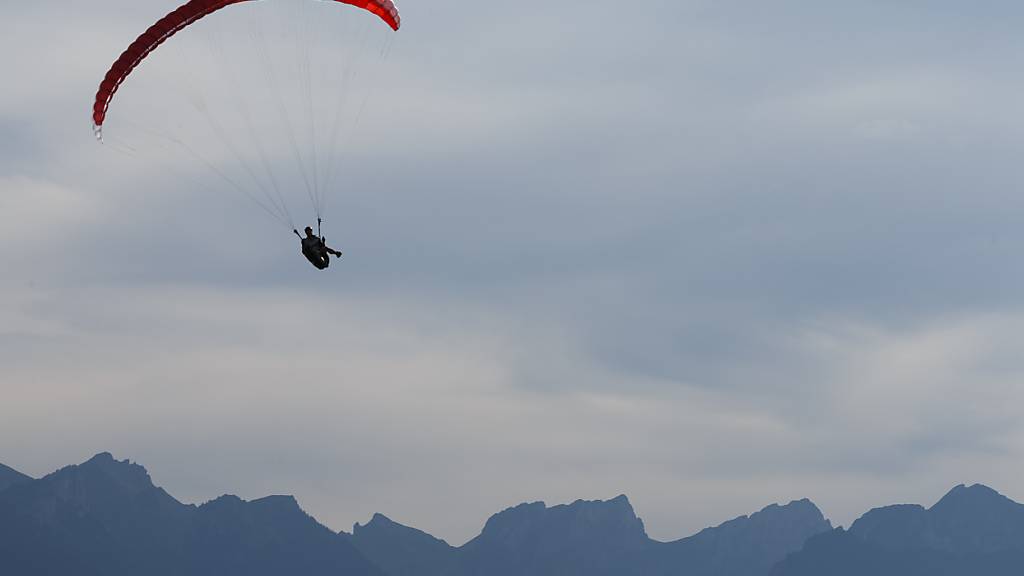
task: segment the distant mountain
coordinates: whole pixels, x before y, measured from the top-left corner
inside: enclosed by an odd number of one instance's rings
[[[987,487],[979,485],[968,487],[956,487],[929,509],[916,505],[898,505],[871,510],[855,522],[848,531],[838,530],[810,539],[799,553],[793,554],[773,569],[772,576],[797,576],[827,574],[838,576],[871,574],[878,576],[986,576],[1019,575],[1024,573],[1024,507]]]
[[[798,548],[810,536],[832,529],[819,510],[807,501],[774,506],[678,541],[665,543],[651,540],[625,495],[606,501],[582,501],[550,507],[540,502],[518,505],[490,517],[480,535],[459,548],[378,514],[366,526],[356,525],[351,535],[331,532],[302,511],[293,497],[275,496],[249,502],[227,495],[200,506],[182,504],[153,483],[145,468],[103,453],[80,465],[66,467],[37,481],[3,468],[5,489],[0,492],[0,574],[112,576],[242,575],[265,576],[288,574],[347,576],[663,576],[686,574],[694,576],[763,576],[771,565]]]
[[[275,496],[247,502],[233,496],[224,496],[199,508],[189,535],[189,570],[181,573],[192,575],[206,574],[213,575],[233,574],[246,575],[348,575],[383,576],[382,572],[352,546],[347,536],[334,533],[302,511],[295,499],[289,496]]]
[[[345,538],[332,532],[305,514],[291,497],[276,497],[250,502],[227,496],[199,507],[182,504],[153,484],[144,468],[103,453],[78,466],[69,466],[39,480],[18,483],[0,493],[0,574],[49,575],[94,575],[112,576],[145,574],[150,576],[195,575],[245,575],[314,574],[382,576]]]
[[[32,480],[32,478],[13,469],[2,464],[0,464],[0,492],[15,484]]]
[[[625,495],[605,501],[580,501],[550,507],[541,502],[521,504],[491,516],[478,536],[459,548],[378,514],[365,525],[356,524],[352,534],[333,532],[305,513],[291,496],[273,496],[249,502],[227,495],[199,506],[182,504],[153,483],[145,468],[103,452],[81,465],[69,466],[37,480],[0,465],[0,575],[41,576],[74,574],[78,576],[274,576],[286,574],[345,576],[1016,576],[1024,573],[1024,506],[982,485],[956,487],[929,509],[915,505],[889,506],[868,511],[847,530],[833,528],[815,505],[806,499],[769,507],[673,542],[652,541]]]
[[[659,551],[657,564],[647,573],[676,574],[674,567],[686,566],[688,576],[766,575],[771,567],[789,554],[800,549],[809,537],[832,530],[832,526],[813,503],[805,499],[784,506],[772,505],[752,515],[740,517],[713,528],[704,530],[694,536],[663,545]]]
[[[376,514],[367,525],[355,524],[351,541],[356,548],[385,572],[389,576],[438,576],[450,573],[455,562],[457,549],[447,543],[421,531],[401,525],[380,514]]]
[[[624,574],[632,571],[643,552],[652,545],[645,532],[642,521],[637,517],[625,495],[608,501],[577,501],[571,504],[548,508],[541,502],[516,506],[493,516],[488,520],[481,534],[460,549],[455,574],[461,576],[564,575],[585,575]]]
[[[399,525],[378,515],[368,525],[355,527],[352,543],[391,576],[510,576],[517,575],[544,576],[650,576],[686,574],[696,576],[762,576],[788,553],[799,549],[809,536],[831,530],[831,526],[809,501],[794,502],[786,506],[771,506],[749,517],[742,517],[681,540],[662,544],[649,538],[625,495],[606,501],[577,501],[571,504],[549,507],[539,502],[519,505],[492,516],[479,536],[458,549],[418,531]]]

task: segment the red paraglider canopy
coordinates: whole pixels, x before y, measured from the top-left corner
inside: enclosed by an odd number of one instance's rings
[[[191,0],[161,19],[140,36],[125,50],[108,71],[97,92],[93,110],[93,120],[98,136],[113,96],[127,77],[151,52],[176,33],[202,18],[230,5],[253,0]],[[392,28],[397,31],[401,22],[398,10],[392,0],[333,0],[366,10],[378,16]]]

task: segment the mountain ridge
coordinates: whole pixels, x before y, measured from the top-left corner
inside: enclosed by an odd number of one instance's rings
[[[962,484],[955,487],[929,508],[914,504],[901,504],[874,508],[857,519],[848,530],[839,529],[810,538],[799,552],[790,555],[772,569],[771,576],[808,576],[827,573],[837,576],[864,574],[880,576],[957,576],[968,574],[975,576],[1006,576],[1020,574],[1024,561],[1024,506],[986,486],[977,484],[968,487]]]
[[[651,575],[676,573],[677,560],[717,566],[704,548],[686,543],[713,539],[719,553],[731,546],[729,539],[716,538],[736,528],[743,533],[760,530],[755,520],[775,510],[781,516],[768,522],[771,531],[787,531],[789,525],[800,526],[790,540],[802,542],[808,534],[831,528],[815,506],[775,505],[672,544],[652,541],[625,494],[606,500],[578,500],[565,504],[526,503],[504,509],[487,519],[478,537],[457,548],[420,530],[399,524],[377,513],[365,525],[355,524],[351,534],[331,531],[302,510],[294,497],[278,495],[248,501],[228,494],[199,505],[182,503],[154,483],[145,467],[103,451],[79,465],[66,466],[39,479],[21,479],[0,493],[0,573],[119,575],[144,573],[151,576],[237,574],[256,576],[285,573],[346,574],[353,576],[507,576],[522,574],[572,576]],[[753,576],[768,569],[769,561],[761,558],[764,570],[753,571],[726,561],[720,576]],[[770,550],[771,560],[781,559],[795,544]],[[782,522],[791,514],[805,516],[804,521]]]
[[[377,514],[366,525],[355,524],[352,543],[392,576],[505,576],[527,574],[534,576],[618,576],[632,574],[639,576],[675,575],[685,565],[690,575],[761,575],[788,553],[799,548],[810,534],[831,530],[831,525],[808,499],[782,505],[774,504],[750,515],[738,517],[694,535],[667,543],[650,539],[625,494],[607,500],[582,500],[551,506],[539,501],[511,506],[489,517],[479,535],[458,548]],[[746,553],[737,548],[753,541],[769,542],[763,547],[752,546]],[[792,537],[773,540],[768,533],[786,533]]]
[[[267,576],[286,573],[364,576],[671,576],[806,576],[819,574],[897,576],[1010,576],[1024,564],[1024,507],[985,485],[957,485],[931,507],[909,504],[878,507],[863,514],[847,529],[835,528],[808,498],[772,505],[676,540],[662,541],[651,539],[626,494],[606,500],[580,500],[551,506],[539,501],[513,505],[488,517],[477,537],[457,547],[418,529],[403,525],[378,512],[365,524],[355,523],[351,533],[331,531],[302,509],[293,495],[273,495],[249,501],[227,494],[199,505],[183,504],[154,483],[144,466],[103,453],[35,480],[0,464],[0,517],[0,573],[170,576],[179,574]]]
[[[271,496],[249,502],[234,496],[223,496],[201,505],[183,504],[153,484],[148,472],[140,465],[115,459],[108,453],[101,453],[78,465],[67,466],[37,480],[17,483],[0,492],[0,574],[76,574],[116,576],[143,574],[153,576],[245,574],[249,576],[267,576],[288,573],[384,576],[382,572],[354,548],[348,539],[315,522],[291,496]]]

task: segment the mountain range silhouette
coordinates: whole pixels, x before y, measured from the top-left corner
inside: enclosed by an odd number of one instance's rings
[[[872,575],[883,576],[1006,576],[1024,574],[1024,506],[983,485],[960,486],[954,488],[930,509],[915,505],[899,505],[873,509],[853,523],[848,532],[841,529],[811,537],[800,553],[793,555],[774,567],[770,576],[805,576],[825,574],[836,576]]]
[[[36,480],[0,464],[0,575],[202,575],[501,576],[668,576],[941,575],[1020,575],[1024,566],[1024,507],[984,486],[958,486],[931,508],[904,505],[873,509],[847,529],[835,529],[808,499],[772,506],[672,542],[650,539],[626,496],[552,506],[539,502],[525,503],[492,515],[477,537],[458,547],[378,514],[349,533],[331,531],[302,510],[291,496],[272,496],[250,502],[226,495],[199,506],[181,503],[153,483],[143,466],[102,453],[79,465],[69,466]]]

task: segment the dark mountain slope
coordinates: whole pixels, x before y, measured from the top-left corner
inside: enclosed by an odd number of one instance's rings
[[[504,576],[521,575],[652,576],[684,574],[698,576],[762,576],[788,553],[799,549],[808,537],[832,529],[816,506],[805,500],[784,506],[772,505],[753,515],[741,517],[688,538],[663,544],[649,538],[625,495],[608,501],[580,501],[550,508],[539,502],[512,507],[491,517],[478,537],[458,549],[418,531],[398,525],[378,514],[366,527],[357,525],[352,543],[392,576]]]
[[[343,537],[321,525],[303,511],[292,496],[275,496],[247,502],[233,496],[224,496],[200,507],[192,523],[188,544],[190,568],[187,573],[196,575],[241,574],[253,576],[291,574],[336,576],[352,574],[375,575],[380,572]]]
[[[424,532],[401,525],[380,514],[376,514],[367,525],[355,525],[351,541],[355,547],[390,576],[435,576],[450,572],[456,557],[456,548]]]
[[[32,480],[32,478],[13,469],[2,464],[0,464],[0,493],[12,485]]]
[[[616,575],[635,573],[639,556],[654,543],[647,538],[642,522],[635,514],[627,498],[620,496],[610,501],[577,501],[571,504],[548,508],[542,503],[523,504],[494,515],[487,522],[482,533],[460,549],[453,574],[460,576],[506,576],[530,574],[535,576]]]
[[[190,508],[178,502],[151,483],[148,475],[141,466],[115,461],[110,454],[101,454],[82,464],[64,468],[39,480],[15,485],[0,494],[0,501],[9,508],[3,520],[22,526],[27,534],[38,534],[45,542],[46,548],[60,548],[60,557],[75,557],[83,569],[112,569],[111,562],[121,571],[147,571],[153,575],[172,574],[181,566],[183,537],[187,527]],[[10,559],[46,563],[46,556],[24,542],[23,548],[14,552]],[[149,558],[161,558],[160,565],[152,566]]]
[[[832,530],[831,525],[816,506],[808,500],[799,500],[784,506],[772,505],[750,516],[744,516],[705,530],[691,537],[665,544],[658,551],[657,562],[649,571],[671,575],[677,567],[686,566],[686,574],[694,576],[759,575],[767,574],[773,565],[790,553],[799,550],[809,537]]]
[[[998,576],[1024,573],[1024,507],[984,486],[976,485],[971,487],[957,486],[930,509],[915,505],[897,505],[871,510],[855,522],[849,531],[838,530],[809,540],[802,551],[789,557],[772,571],[773,576],[799,576],[817,574],[873,574],[879,576],[947,575]]]
[[[16,484],[0,494],[0,574],[81,574],[170,576],[179,574],[268,576],[288,573],[375,576],[381,575],[345,538],[316,523],[289,497],[273,497],[248,503],[233,497],[224,497],[200,507],[182,504],[154,485],[143,467],[125,461],[117,462],[110,454],[101,454],[81,465],[67,467],[38,480]]]
[[[376,514],[366,526],[356,525],[352,535],[333,533],[304,512],[292,496],[274,496],[249,502],[228,495],[199,506],[182,504],[153,483],[144,468],[105,453],[37,480],[0,468],[8,483],[0,493],[0,574],[115,576],[226,575],[267,576],[285,574],[368,576],[614,576],[868,576],[1004,576],[1024,574],[1024,506],[982,485],[956,487],[929,509],[911,504],[872,509],[847,529],[832,530],[820,511],[807,499],[769,507],[671,543],[651,540],[625,495],[606,501],[582,501],[550,507],[542,503],[521,504],[490,517],[480,535],[459,548]]]

